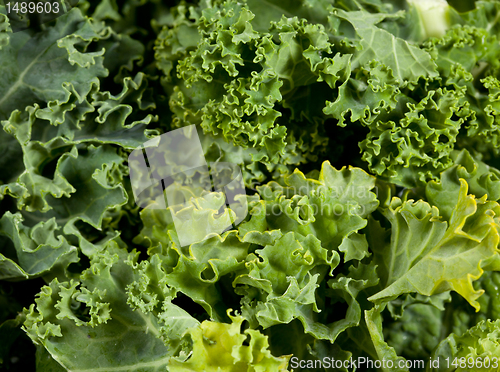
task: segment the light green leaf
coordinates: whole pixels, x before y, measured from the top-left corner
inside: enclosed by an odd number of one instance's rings
[[[500,320],[485,320],[480,322],[462,335],[458,335],[452,334],[442,341],[438,346],[433,354],[432,358],[440,360],[440,369],[428,368],[428,371],[449,371],[453,370],[459,372],[470,371],[467,362],[465,366],[459,364],[461,359],[466,361],[471,360],[475,362],[489,360],[490,363],[476,368],[481,371],[490,372],[498,371],[498,367],[495,361],[500,352]],[[445,357],[453,361],[458,360],[458,368],[451,366],[446,369]]]
[[[448,201],[455,205],[448,221],[439,221],[439,210],[424,202],[403,201],[394,197],[390,206],[382,212],[393,228],[390,232],[384,230],[377,221],[371,219],[368,232],[369,241],[374,253],[374,263],[378,265],[378,271],[381,278],[382,290],[368,299],[377,303],[397,297],[402,294],[416,292],[428,296],[450,290],[456,291],[478,310],[480,308],[477,299],[482,292],[474,289],[472,283],[483,274],[482,266],[492,257],[498,255],[497,247],[499,242],[498,221],[494,216],[500,214],[500,208],[496,202],[488,202],[485,198],[477,199],[472,195],[467,195],[467,183],[460,179],[460,188],[454,199]]]
[[[290,356],[275,357],[270,352],[267,337],[262,335],[258,330],[247,329],[242,333],[241,328],[244,318],[240,316],[231,317],[232,324],[218,323],[206,321],[197,327],[187,331],[193,341],[193,353],[187,358],[183,357],[172,359],[169,365],[169,371],[176,372],[200,371],[219,372],[253,371],[257,372],[274,371],[288,371],[288,363]],[[248,345],[242,344],[248,339]]]
[[[404,358],[398,357],[394,349],[387,344],[384,340],[384,337],[382,329],[382,320],[381,313],[385,306],[378,305],[368,311],[365,311],[365,320],[374,346],[377,353],[377,359],[380,360],[392,361],[394,366],[400,366],[398,365],[406,366]],[[390,372],[394,369],[385,366],[380,369],[385,372]],[[409,372],[410,368],[404,367],[403,368],[399,368],[399,370]]]
[[[354,233],[346,237],[345,237],[339,247],[339,251],[344,252],[344,261],[346,262],[355,259],[361,261],[365,257],[369,256],[370,254],[368,250],[368,244],[365,235]]]

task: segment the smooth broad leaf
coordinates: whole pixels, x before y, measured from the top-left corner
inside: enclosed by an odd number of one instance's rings
[[[374,60],[378,61],[391,69],[394,76],[400,84],[405,82],[416,83],[422,77],[427,79],[438,76],[436,66],[431,57],[428,53],[402,39],[398,38],[375,25],[387,17],[383,14],[378,14],[374,15],[367,12],[360,11],[356,12],[346,12],[342,10],[337,10],[336,15],[352,24],[360,38],[360,51],[354,56],[352,64],[353,69],[368,63]]]
[[[65,372],[68,370],[57,362],[43,346],[37,346],[36,355],[36,370],[46,372]]]
[[[394,366],[400,366],[398,365],[406,366],[404,358],[397,356],[396,351],[385,342],[383,333],[381,312],[384,310],[385,306],[377,305],[369,311],[365,311],[365,321],[377,354],[377,359],[380,360],[392,361]],[[400,371],[408,372],[411,370],[407,367],[399,368]],[[385,372],[392,372],[393,368],[380,368]]]

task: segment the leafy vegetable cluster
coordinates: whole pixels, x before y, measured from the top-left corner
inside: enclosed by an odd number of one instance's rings
[[[397,363],[426,360],[425,371],[469,370],[442,362],[459,358],[500,358],[500,3],[496,1],[392,0],[212,0],[165,2],[158,0],[82,0],[71,10],[51,22],[13,33],[5,5],[0,7],[0,368],[8,370],[69,371],[248,371],[371,370],[364,367],[329,368],[317,362],[328,358],[346,362],[360,357]],[[142,143],[174,129],[195,124],[203,131],[202,143],[207,161],[240,164],[248,194],[249,216],[235,228],[182,248],[173,224],[164,211],[137,207],[132,192],[127,161],[130,153]],[[201,234],[200,222],[217,219],[224,198],[210,196],[184,214],[184,231]],[[493,362],[477,370],[499,371]],[[439,369],[427,362],[441,359]],[[298,368],[294,360],[310,362]]]

